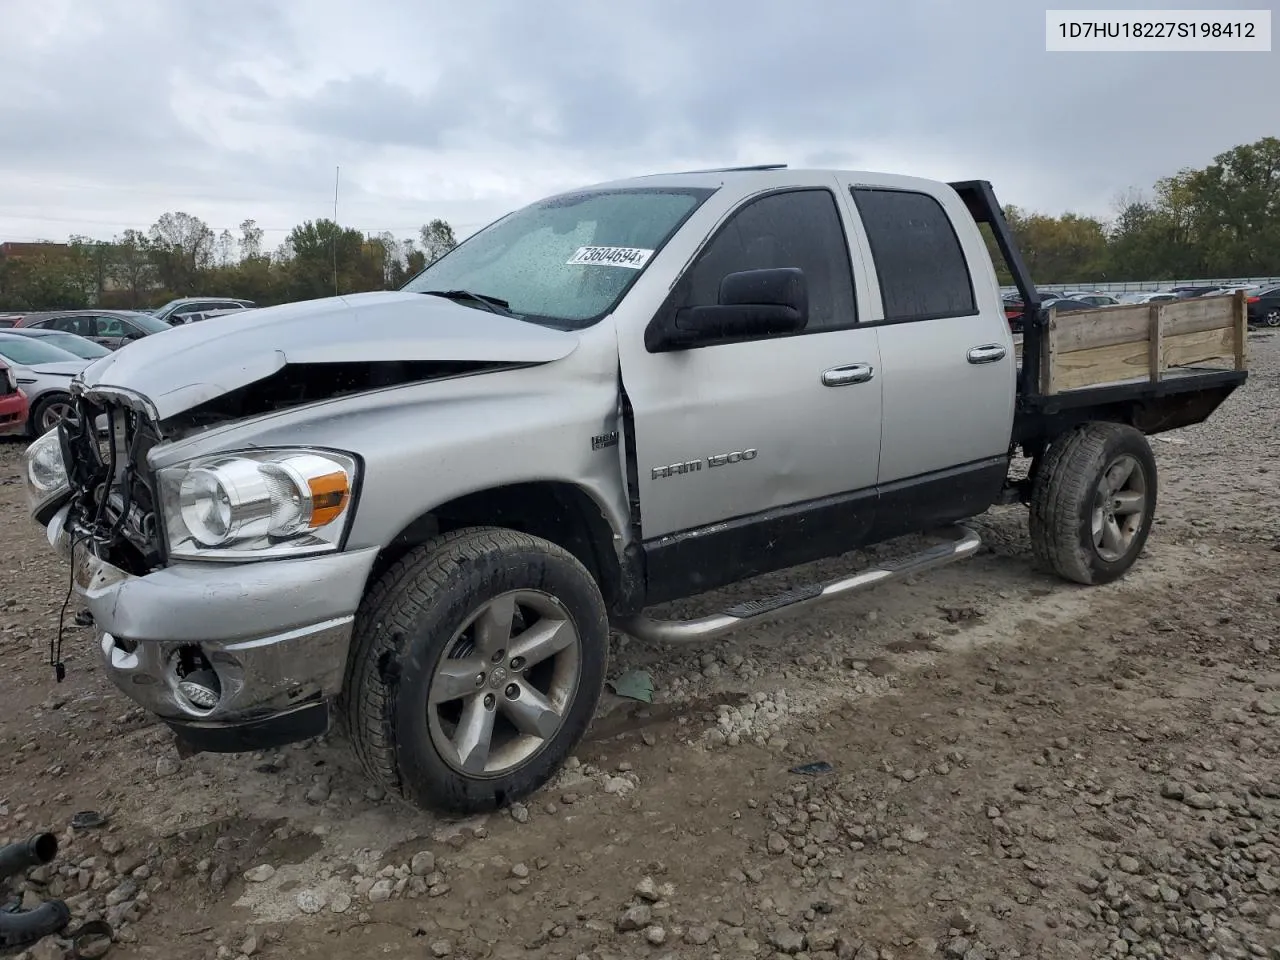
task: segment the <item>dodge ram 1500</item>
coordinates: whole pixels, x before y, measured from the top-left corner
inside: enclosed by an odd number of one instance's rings
[[[74,585],[92,614],[104,668],[127,695],[170,725],[189,750],[244,751],[320,735],[338,721],[371,778],[418,806],[471,812],[525,797],[555,773],[589,726],[603,689],[610,628],[650,641],[708,640],[741,626],[973,555],[980,539],[962,523],[996,504],[1028,503],[1035,556],[1065,580],[1097,585],[1124,575],[1144,548],[1156,509],[1157,469],[1145,435],[1202,421],[1247,377],[1241,298],[1045,313],[988,183],[767,166],[642,177],[585,188],[530,204],[478,232],[395,291],[349,295],[247,311],[145,338],[91,364],[73,384],[74,413],[26,451],[31,514],[72,565]],[[908,534],[935,532],[935,545],[892,562],[687,621],[655,620],[648,607]],[[1022,338],[1009,330],[983,225],[1012,271],[1026,307]],[[1032,459],[1025,480],[1009,471],[1017,456]]]

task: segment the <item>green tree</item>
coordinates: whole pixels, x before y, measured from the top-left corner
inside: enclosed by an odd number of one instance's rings
[[[433,262],[454,248],[457,244],[453,229],[446,221],[437,218],[432,220],[421,228],[420,233],[422,248],[427,263]]]
[[[63,247],[37,251],[0,259],[0,305],[8,309],[22,309],[31,310],[87,307],[91,305],[94,291],[92,261],[85,258],[83,252],[70,247]]]
[[[247,219],[240,224],[241,237],[240,242],[240,254],[242,262],[259,258],[263,256],[262,250],[263,230],[257,226],[256,221],[252,219]]]
[[[203,273],[213,266],[215,236],[213,230],[200,219],[184,212],[164,213],[152,227],[150,233],[152,258],[160,284],[177,295],[191,295],[197,292]]]
[[[124,296],[126,306],[137,307],[143,305],[149,292],[157,283],[157,273],[154,266],[149,238],[140,231],[129,229],[112,240],[108,277]]]
[[[381,278],[383,253],[380,247],[376,250],[369,249],[363,232],[352,228],[342,228],[332,220],[321,219],[306,222],[294,228],[286,241],[288,261],[290,299],[301,300],[381,288]],[[376,281],[369,283],[371,260]]]

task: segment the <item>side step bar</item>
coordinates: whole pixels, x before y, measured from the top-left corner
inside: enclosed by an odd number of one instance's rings
[[[620,619],[614,624],[615,628],[639,640],[658,643],[695,643],[718,638],[760,618],[781,612],[791,613],[834,599],[865,591],[875,586],[969,558],[981,547],[981,540],[977,533],[965,526],[956,526],[940,532],[950,540],[898,560],[886,561],[851,576],[828,582],[803,586],[766,598],[743,602],[716,614],[690,620],[658,620],[641,615]]]

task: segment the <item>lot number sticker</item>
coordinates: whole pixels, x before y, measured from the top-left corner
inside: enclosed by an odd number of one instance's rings
[[[640,270],[655,251],[648,249],[602,246],[585,246],[578,249],[566,263],[570,265],[580,264],[616,266]]]

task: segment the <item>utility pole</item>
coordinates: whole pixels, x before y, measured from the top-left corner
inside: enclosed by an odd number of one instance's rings
[[[334,224],[334,230],[332,240],[334,289],[335,297],[339,295],[337,248],[337,242],[339,229],[338,224],[338,201],[340,166],[336,166],[335,173],[334,214],[333,218]]]

